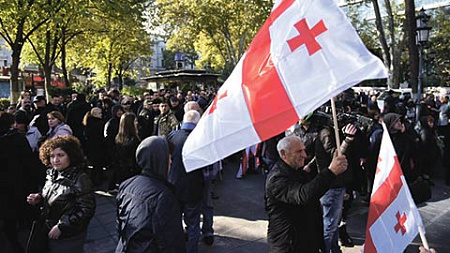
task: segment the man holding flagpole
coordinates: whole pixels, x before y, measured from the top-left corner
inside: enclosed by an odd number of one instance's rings
[[[382,62],[368,51],[345,15],[333,0],[315,0],[309,1],[284,0],[276,1],[270,16],[256,35],[230,76],[220,88],[215,98],[192,133],[188,138],[183,148],[183,161],[188,172],[211,164],[247,147],[264,141],[284,131],[304,116],[311,112],[334,96],[364,80],[386,78],[388,73]]]
[[[323,224],[319,199],[330,187],[337,176],[346,171],[348,165],[346,157],[335,152],[333,159],[329,165],[328,169],[324,169],[311,181],[308,173],[301,169],[303,167],[306,156],[305,146],[299,137],[295,136],[288,136],[280,140],[277,147],[281,159],[274,165],[267,177],[266,184],[266,209],[268,212],[269,220],[267,240],[269,245],[269,251],[274,253],[287,252],[295,253],[300,252],[319,252],[319,249],[324,249],[323,228]]]

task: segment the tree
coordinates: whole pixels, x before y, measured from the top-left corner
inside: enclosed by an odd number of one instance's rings
[[[415,9],[415,5],[414,0],[405,0],[405,7],[406,25],[407,39],[408,45],[409,61],[409,65],[410,75],[409,82],[412,88],[414,93],[417,93],[418,89],[419,57],[418,52],[418,48],[416,44],[416,30]]]
[[[118,77],[119,85],[121,89],[123,76],[127,71],[132,63],[140,56],[149,56],[151,53],[150,49],[151,42],[150,35],[145,31],[144,20],[142,13],[146,8],[146,1],[123,1],[92,2],[89,8],[90,14],[88,21],[89,32],[84,33],[73,42],[70,54],[72,58],[72,64],[78,67],[82,67],[89,68],[96,73],[96,80],[110,88],[114,76]]]
[[[45,89],[48,101],[49,95],[48,91],[51,86],[52,76],[52,71],[58,60],[61,58],[61,64],[63,71],[66,85],[70,84],[65,64],[65,52],[67,43],[75,37],[83,32],[83,28],[79,26],[82,15],[85,14],[88,1],[73,1],[66,0],[56,9],[52,10],[51,19],[43,25],[32,35],[27,39],[32,50],[25,50],[24,51],[24,59],[33,62],[37,62],[41,67],[44,73],[45,81]],[[31,52],[27,54],[28,51],[32,51],[32,55],[30,55]]]
[[[371,0],[373,7],[376,19],[375,21],[377,30],[379,33],[378,37],[380,42],[384,63],[387,67],[389,72],[388,81],[388,87],[393,88],[398,88],[401,81],[400,68],[401,70],[401,57],[406,40],[404,16],[400,15],[399,14],[403,6],[392,4],[390,0],[384,0],[385,16],[383,19],[378,0]]]
[[[167,47],[173,51],[182,51],[186,52],[193,51],[199,52],[200,58],[196,63],[201,67],[208,65],[221,72],[228,76],[245,51],[246,48],[250,42],[268,16],[272,5],[272,1],[266,0],[229,1],[223,0],[206,0],[202,1],[192,0],[156,0],[158,11],[160,15],[159,25],[171,31]]]
[[[383,0],[381,3],[377,0],[367,0],[363,1],[356,1],[348,4],[349,8],[355,7],[359,10],[352,10],[367,15],[363,17],[360,16],[356,19],[352,19],[354,26],[360,28],[356,23],[362,24],[365,28],[362,32],[358,29],[363,40],[370,49],[380,55],[389,73],[387,83],[389,88],[398,88],[403,79],[406,75],[404,70],[406,69],[408,57],[405,54],[409,51],[404,50],[409,34],[407,33],[409,24],[405,18],[403,5],[389,0]],[[373,11],[375,17],[374,21],[367,20],[367,16],[368,10]],[[375,46],[371,37],[379,39]]]
[[[439,76],[441,80],[440,85],[445,86],[450,86],[450,50],[449,52],[450,38],[449,36],[450,32],[450,8],[441,8],[435,12],[430,21],[433,28],[432,33],[431,44],[430,48],[435,51],[436,55],[434,60],[435,62],[436,72]]]
[[[11,77],[10,81],[11,99],[13,103],[17,102],[19,95],[19,67],[22,50],[25,43],[32,34],[43,25],[48,22],[51,17],[50,14],[57,12],[61,4],[61,0],[35,0],[31,1],[19,0],[15,1],[3,0],[0,3],[0,35],[6,42],[12,51]]]

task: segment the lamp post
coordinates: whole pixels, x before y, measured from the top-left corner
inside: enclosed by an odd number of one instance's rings
[[[428,23],[430,16],[426,14],[424,8],[423,10],[423,6],[419,13],[419,14],[416,18],[416,43],[419,49],[419,60],[418,83],[418,88],[416,106],[416,121],[419,121],[420,117],[420,102],[422,97],[423,87],[423,74],[424,70],[423,63],[423,50],[429,40],[429,34],[432,27],[428,26]]]

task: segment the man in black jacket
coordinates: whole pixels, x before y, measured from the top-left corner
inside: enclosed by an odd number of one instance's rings
[[[347,161],[345,156],[336,154],[336,152],[328,169],[321,171],[312,181],[307,173],[302,170],[306,156],[305,147],[300,138],[296,136],[289,136],[280,140],[277,147],[281,159],[274,165],[267,178],[266,183],[266,209],[269,215],[268,236],[269,252],[319,252],[319,249],[323,249],[324,244],[323,237],[323,224],[319,199],[329,188],[337,176],[342,173],[347,169]]]
[[[322,205],[324,226],[325,252],[328,253],[336,253],[341,252],[338,242],[338,228],[341,217],[346,187],[351,185],[353,178],[352,169],[351,167],[336,178],[328,191],[321,197],[320,201]],[[315,155],[318,172],[328,169],[333,158],[337,146],[333,128],[329,126],[324,126],[319,132],[318,136],[315,143]],[[354,140],[357,129],[353,124],[348,124],[342,129],[345,135],[345,139],[339,147],[341,152],[348,155],[347,150],[350,145]]]

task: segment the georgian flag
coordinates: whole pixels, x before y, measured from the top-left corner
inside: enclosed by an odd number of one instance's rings
[[[257,34],[230,76],[218,92],[213,102],[203,115],[198,125],[187,139],[182,152],[185,166],[188,172],[213,163],[235,152],[265,140],[284,131],[298,120],[341,92],[366,79],[387,78],[386,68],[380,60],[367,50],[349,21],[333,0],[314,0],[310,1],[284,0],[276,3],[268,19]]]
[[[366,238],[364,246],[364,253],[384,253],[382,252],[402,253],[404,250],[418,234],[418,226],[423,226],[421,218],[405,180],[396,154],[387,129],[383,122],[383,134],[371,198],[366,233]]]

